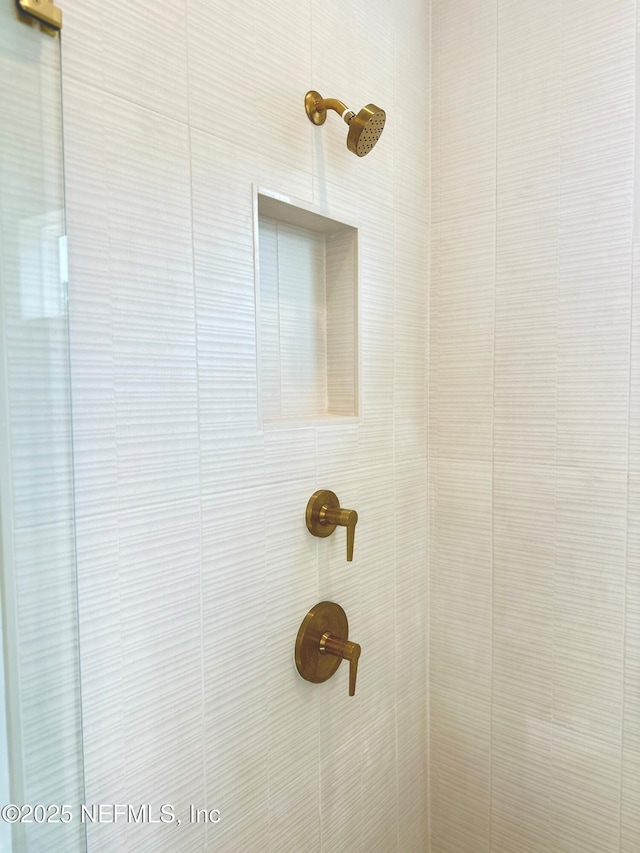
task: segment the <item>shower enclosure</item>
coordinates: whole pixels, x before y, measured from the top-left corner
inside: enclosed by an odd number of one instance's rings
[[[11,0],[0,0],[0,366],[0,558],[2,645],[0,684],[0,794],[0,853],[84,850],[84,827],[77,814],[83,791],[70,406],[60,75],[60,35],[21,15]]]

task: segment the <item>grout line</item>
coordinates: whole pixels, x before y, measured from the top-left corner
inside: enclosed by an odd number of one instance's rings
[[[560,343],[561,281],[561,247],[560,240],[562,208],[563,113],[562,108],[563,76],[563,43],[564,23],[563,6],[558,10],[558,38],[557,42],[558,72],[557,86],[558,90],[558,182],[556,192],[556,247],[557,257],[555,319],[555,380],[553,460],[555,472],[553,479],[553,559],[551,579],[551,708],[549,726],[549,738],[548,771],[549,789],[546,796],[546,804],[549,809],[549,828],[548,842],[551,846],[554,841],[553,783],[554,779],[554,732],[556,716],[557,676],[557,626],[558,539],[558,402]]]
[[[426,507],[426,544],[425,565],[426,577],[425,581],[426,597],[425,642],[426,646],[425,665],[425,676],[426,688],[425,695],[426,740],[425,771],[426,789],[427,852],[431,850],[432,825],[431,804],[431,725],[430,702],[430,670],[431,654],[430,631],[431,597],[431,562],[430,519],[431,515],[430,494],[430,466],[429,461],[430,435],[430,409],[429,405],[431,380],[431,316],[432,250],[433,193],[432,188],[433,168],[432,143],[427,148],[427,173],[428,177],[427,190],[428,194],[427,205],[426,311],[425,330],[425,374],[426,380],[424,389],[425,397],[424,413],[425,421],[425,463],[424,467]],[[430,2],[428,24],[428,47],[430,52],[429,73],[428,125],[429,139],[433,140],[433,104],[434,52],[433,26],[434,4]]]
[[[633,215],[638,191],[638,174],[637,129],[638,113],[637,109],[638,87],[638,0],[635,2],[635,44],[634,63],[635,95],[634,99],[633,144],[634,155],[632,180],[633,192],[632,223],[630,244],[631,264],[631,280],[629,310],[629,351],[628,374],[627,423],[626,494],[625,555],[625,570],[622,619],[622,669],[621,692],[620,733],[620,767],[619,790],[618,835],[618,849],[622,852],[623,831],[624,772],[625,764],[625,737],[626,731],[625,720],[626,698],[627,648],[627,620],[629,593],[629,533],[630,511],[630,489],[632,400],[634,304],[635,266],[634,236],[636,225]]]
[[[399,650],[398,578],[398,550],[397,546],[398,524],[397,506],[398,502],[398,468],[396,435],[397,429],[396,404],[396,387],[398,360],[397,333],[396,249],[398,236],[397,211],[394,206],[392,221],[393,222],[391,248],[392,296],[391,303],[393,319],[391,326],[392,348],[392,412],[391,427],[393,478],[393,531],[392,550],[393,584],[394,639],[393,682],[394,697],[393,708],[394,742],[394,806],[396,849],[400,851],[400,758],[398,717],[399,695],[399,670],[398,666]],[[398,79],[396,63],[397,51],[397,15],[394,19],[393,41],[394,73],[393,99],[396,104]],[[394,181],[394,199],[396,194],[396,186]]]
[[[493,820],[493,720],[494,696],[494,643],[495,559],[494,539],[495,535],[495,372],[496,346],[496,323],[498,267],[498,82],[499,47],[499,0],[496,0],[495,11],[495,99],[494,176],[494,248],[492,356],[491,366],[492,370],[491,473],[491,528],[490,532],[491,546],[490,648],[490,678],[489,691],[490,695],[489,712],[489,777],[488,852],[492,850]]]
[[[198,480],[199,546],[200,644],[201,704],[202,742],[202,779],[204,800],[206,804],[208,785],[206,745],[206,703],[204,637],[205,636],[204,611],[203,546],[202,503],[203,496],[202,479],[202,432],[200,398],[200,374],[197,300],[194,212],[193,149],[191,118],[191,96],[189,84],[190,78],[189,25],[191,8],[188,2],[185,8],[187,93],[187,128],[189,147],[189,182],[192,280],[193,288],[193,311],[196,385],[196,405],[198,440]],[[205,827],[205,847],[209,836],[208,827]]]

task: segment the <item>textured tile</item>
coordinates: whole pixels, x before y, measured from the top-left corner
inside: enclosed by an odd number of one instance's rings
[[[526,8],[512,0],[478,9],[466,3],[433,5],[432,210],[429,376],[431,786],[431,850],[519,853],[634,850],[638,845],[637,802],[634,484],[631,476],[627,514],[626,468],[638,458],[636,397],[635,314],[631,314],[636,10],[632,0],[555,4],[546,0]],[[485,603],[476,590],[477,570],[461,594],[459,566],[477,566],[478,545],[469,535],[478,501],[454,499],[451,472],[439,468],[454,459],[494,465],[485,499],[488,533],[485,556],[490,597]],[[491,833],[484,837],[477,801],[465,797],[472,774],[458,774],[445,797],[438,774],[456,750],[469,762],[471,749],[491,745]],[[471,691],[483,697],[487,718],[491,699],[491,740],[465,728],[443,746],[436,696],[458,689],[467,714]],[[478,470],[469,464],[454,479],[458,493],[471,492]],[[484,646],[478,644],[478,613],[493,608]],[[475,213],[486,213],[486,230],[471,229]],[[488,671],[492,684],[490,697],[477,691]],[[480,321],[485,317],[485,351],[478,346]],[[495,283],[495,339],[490,330]],[[448,630],[447,641],[437,646],[438,633]]]
[[[246,817],[255,811],[259,813],[267,808],[268,796],[268,771],[264,719],[261,706],[254,701],[234,703],[230,713],[216,713],[215,708],[215,694],[210,690],[211,699],[207,701],[204,752],[207,771],[206,803],[214,803],[224,816],[225,825],[234,824],[239,831],[246,821],[246,832],[250,833],[255,829]],[[260,849],[259,845],[246,848],[239,847],[234,849]],[[241,838],[240,832],[236,832],[237,839]],[[265,833],[266,821],[261,832]]]
[[[244,193],[239,190],[240,169],[232,166],[233,158],[227,151],[224,157],[212,157],[211,150],[216,142],[213,137],[191,130],[191,147],[193,194],[194,263],[196,304],[200,425],[204,427],[257,426],[257,388],[255,330],[254,257],[253,252],[251,179],[246,179]]]
[[[363,803],[362,811],[363,821],[363,850],[383,853],[396,847],[399,826],[388,819],[388,807],[398,808],[397,778],[391,777],[388,768],[397,764],[396,727],[396,716],[392,709],[389,713],[379,715],[365,731],[361,745],[363,757],[361,771]]]
[[[82,647],[81,670],[83,690],[83,710],[85,793],[87,803],[116,802],[121,796],[121,786],[124,773],[123,722],[123,710],[120,699],[122,692],[121,642],[120,573],[118,559],[118,523],[116,514],[80,520],[77,535],[78,603]],[[102,690],[110,697],[105,701]],[[98,830],[90,830],[95,835]]]
[[[557,431],[558,461],[563,464],[626,467],[628,433],[631,281],[632,275],[631,230],[631,192],[624,185],[616,185],[601,192],[577,193],[563,197],[560,207],[560,270],[558,336],[558,414]]]
[[[183,122],[187,122],[187,0],[162,0],[153,3],[146,1],[133,7],[122,0],[115,0],[107,10],[97,2],[75,2],[71,1],[64,9],[65,77],[82,81],[101,91],[108,92]]]
[[[354,738],[334,749],[329,742],[321,753],[320,778],[322,825],[322,851],[385,851],[395,847],[397,827],[387,820],[387,809],[390,803],[396,808],[395,779],[389,777],[388,769],[395,760],[395,717],[393,713],[383,715],[369,725],[361,728]],[[359,710],[350,707],[350,714],[359,714]],[[348,809],[344,805],[347,800],[350,804]]]
[[[267,721],[263,712],[267,693],[267,648],[260,644],[255,653],[240,661],[237,651],[250,635],[264,635],[266,624],[265,601],[265,513],[262,489],[227,493],[222,502],[215,496],[202,501],[203,538],[202,542],[203,576],[202,598],[205,725],[206,802],[214,802],[226,816],[226,821],[236,823],[246,814],[267,802]],[[250,538],[246,536],[246,525],[249,518],[255,533]]]
[[[336,852],[349,850],[358,853],[365,850],[363,837],[364,827],[363,807],[364,803],[362,787],[364,754],[362,733],[343,747],[327,756],[321,756],[320,769],[320,808],[322,817],[321,830],[321,850]],[[344,807],[348,800],[349,808]]]
[[[279,300],[280,368],[281,413],[287,415],[312,415],[325,412],[328,408],[327,367],[327,312],[325,251],[324,238],[278,226],[277,241]]]
[[[395,581],[396,693],[397,697],[396,718],[399,831],[397,844],[399,850],[420,850],[428,831],[428,766],[427,733],[428,625],[427,524],[426,467],[409,463],[397,467],[395,477],[395,544],[396,564]]]
[[[431,90],[427,91],[426,81],[430,81],[433,52],[423,47],[431,41],[430,22],[424,14],[424,6],[420,0],[394,5],[395,16],[394,93],[394,110],[389,119],[395,131],[393,140],[395,145],[393,171],[395,180],[394,191],[395,209],[413,220],[428,223],[430,208],[430,176],[424,173],[425,149],[425,140],[430,137],[430,110],[425,106],[431,99]]]
[[[221,426],[199,430],[201,487],[203,496],[238,490],[239,483],[246,488],[261,486],[265,480],[265,435],[255,427],[249,427],[234,430],[230,427]]]
[[[264,631],[265,559],[265,513],[263,489],[229,492],[221,499],[216,495],[202,499],[202,599],[205,667],[214,711],[218,713],[228,712],[236,702],[264,697],[266,686],[263,675],[264,651],[252,657],[244,666],[239,668],[234,649],[241,637],[259,628]],[[249,521],[254,532],[250,538],[246,532]]]
[[[627,560],[625,612],[625,692],[624,715],[624,745],[640,753],[640,469],[633,467],[629,473],[628,518]]]
[[[397,617],[394,523],[390,510],[395,514],[395,505],[390,494],[383,504],[372,497],[381,490],[364,488],[360,494],[358,519],[363,518],[359,544],[359,585],[357,605],[351,608],[350,631],[363,648],[361,689],[360,696],[364,706],[363,719],[372,724],[391,713],[397,700],[396,693],[397,651],[390,640],[395,634]]]
[[[304,429],[278,430],[268,431],[265,435],[265,477],[272,484],[285,484],[289,482],[304,479],[308,481],[316,466],[317,443],[316,430],[311,428]],[[303,520],[306,503],[300,507],[299,517]]]
[[[428,594],[427,553],[427,507],[426,466],[419,467],[411,463],[396,467],[394,495],[396,520],[395,525],[395,606],[396,620],[395,629],[397,666],[396,671],[396,689],[403,706],[412,707],[426,702],[425,690],[427,679]]]
[[[198,492],[198,453],[199,449],[195,325],[191,263],[176,256],[157,260],[151,252],[140,252],[112,244],[112,266],[117,282],[113,294],[113,321],[119,331],[114,336],[114,361],[119,497],[120,507],[166,501],[168,494],[174,499],[195,497]]]
[[[499,210],[497,224],[496,286],[494,376],[494,450],[496,460],[520,462],[526,459],[548,464],[554,457],[556,446],[558,338],[558,203],[530,204]]]
[[[492,710],[492,795],[491,818],[491,851],[497,853],[537,853],[541,850],[557,849],[551,847],[551,834],[549,824],[552,742],[552,727],[549,718],[544,718],[529,707],[512,711],[494,703]]]
[[[613,853],[619,849],[620,789],[620,749],[593,738],[564,730],[554,725],[550,788],[551,805],[549,816],[551,842],[550,849],[572,853],[580,851],[587,853]]]
[[[349,341],[342,339],[332,340],[333,322],[337,305],[332,308],[329,301],[330,285],[327,240],[324,235],[286,225],[281,222],[260,217],[260,274],[259,326],[262,417],[267,420],[310,418],[326,415],[334,411],[330,401],[331,385],[329,366],[329,352],[350,342],[353,349],[354,321],[351,317]],[[346,280],[347,296],[353,298],[353,275]],[[331,379],[340,363],[333,357]],[[352,379],[351,409],[345,413],[353,414],[353,375]],[[353,374],[353,353],[350,360]]]
[[[271,643],[280,650],[280,665],[289,669],[292,665],[293,646],[298,628],[309,608],[319,600],[318,579],[318,547],[325,542],[309,534],[305,521],[305,511],[307,502],[315,488],[312,478],[308,475],[289,484],[285,494],[284,489],[278,502],[279,510],[274,515],[270,513],[265,536],[265,569],[268,580],[267,596],[270,610],[269,624],[265,627]]]
[[[171,803],[180,811],[186,811],[190,802],[204,800],[203,715],[201,699],[202,674],[199,542],[200,532],[199,504],[195,501],[124,513],[119,519],[119,542],[122,678],[121,692],[116,700],[122,702],[123,750],[126,760],[126,778],[121,782],[120,797],[131,803]],[[119,833],[126,843],[144,849],[170,850],[177,842],[161,823],[151,826],[133,825]],[[187,827],[187,832],[180,839],[180,849],[187,849],[192,838],[198,836],[198,827]],[[178,731],[174,725],[177,718],[182,722]]]
[[[13,789],[28,802],[56,799],[67,791],[74,808],[82,799],[82,763],[80,685],[78,666],[78,636],[73,524],[62,519],[59,523],[22,528],[14,527],[10,535],[11,548],[4,596],[9,606],[7,622],[11,629],[11,642],[6,644],[8,686],[15,712],[19,710],[19,725],[9,715],[10,739],[20,736],[20,778],[12,778]],[[34,837],[46,841],[46,835],[36,832]]]
[[[620,839],[620,853],[633,853],[637,850],[640,843],[640,810],[638,806],[640,799],[640,752],[628,748],[623,754],[622,777]]]
[[[339,496],[346,489],[351,488],[360,466],[360,426],[355,424],[350,426],[321,428],[316,430],[316,466],[318,487],[324,488],[326,484],[334,484],[331,488]]]
[[[256,300],[257,314],[256,326],[258,349],[259,391],[260,399],[260,418],[278,418],[281,410],[281,367],[280,350],[281,346],[279,322],[280,318],[278,263],[278,222],[260,215],[258,226],[259,253],[258,258],[258,272],[256,276],[257,296]]]
[[[250,812],[246,812],[232,821],[221,821],[217,824],[209,826],[207,830],[207,838],[204,849],[206,853],[217,853],[222,850],[229,853],[244,853],[244,851],[264,849],[266,837],[269,825],[269,814],[266,802]]]
[[[220,0],[188,0],[189,102],[189,117],[191,125],[216,136],[227,145],[230,140],[240,141],[252,150],[254,160],[264,158],[277,162],[281,172],[293,168],[309,172],[311,168],[311,145],[313,128],[304,112],[304,95],[311,77],[311,53],[309,49],[311,14],[308,0],[295,6],[282,2],[280,8],[270,7],[268,14],[258,0],[252,0],[241,9],[232,9]]]
[[[360,319],[360,375],[362,407],[361,417],[366,420],[382,417],[392,418],[394,398],[394,313],[393,255],[394,249],[392,224],[383,220],[378,223],[370,221],[359,231],[359,260],[360,290],[358,300]]]
[[[102,106],[90,89],[72,80],[64,80],[66,176],[66,207],[69,242],[69,309],[75,467],[75,509],[79,520],[93,514],[115,511],[117,504],[117,472],[112,305],[108,238],[103,219],[107,195],[107,178],[101,130]]]
[[[191,269],[192,243],[189,143],[188,130],[183,124],[111,95],[101,94],[102,120],[92,144],[103,147],[106,173],[106,222],[111,245],[117,244],[139,255],[121,257],[116,250],[111,257],[114,262],[136,259],[148,264],[153,254],[160,269],[163,261],[166,273]],[[122,267],[111,269],[112,274],[122,273]]]
[[[491,624],[492,586],[491,549],[491,463],[443,459],[429,461],[429,538],[431,543],[429,561],[429,622],[430,682],[489,701],[491,689]]]
[[[426,429],[427,307],[428,236],[426,226],[424,232],[424,239],[416,239],[414,235],[414,222],[398,212],[395,219],[394,264],[394,355],[394,453],[396,461],[412,459],[425,460],[427,451],[425,436]]]
[[[431,803],[431,849],[440,853],[490,853],[490,705],[485,699],[470,698],[468,694],[433,685],[430,689],[430,768],[429,779]]]
[[[397,754],[398,800],[398,850],[420,850],[426,847],[425,839],[429,838],[429,764],[426,683],[423,696],[415,708],[412,701],[405,703],[400,702],[397,711]]]
[[[432,239],[432,285],[430,294],[429,371],[429,428],[431,456],[461,456],[477,459],[490,459],[492,450],[492,421],[495,274],[495,214],[484,214],[434,225]]]
[[[432,142],[431,157],[433,222],[438,222],[461,216],[494,210],[496,197],[496,28],[497,3],[480,5],[468,0],[453,5],[443,0],[435,0],[432,12],[432,48],[434,53],[432,95]]]
[[[357,264],[358,260],[357,235],[351,230],[327,236],[325,243],[326,269],[326,292],[327,380],[327,407],[329,413],[348,416],[358,414],[359,361],[358,356],[358,291]]]
[[[640,524],[640,470],[634,464],[629,476],[628,535],[625,625],[624,717],[623,722],[621,845],[621,853],[630,853],[640,845],[640,810],[638,806],[640,799]]]
[[[71,260],[76,274],[81,506],[84,623],[88,644],[86,702],[95,744],[88,752],[89,791],[106,796],[168,797],[222,810],[221,824],[180,829],[108,826],[91,829],[90,850],[277,851],[425,850],[427,840],[425,358],[428,183],[428,20],[423,3],[310,3],[267,8],[253,1],[240,12],[217,0],[188,0],[148,27],[150,36],[135,56],[130,42],[143,18],[123,19],[121,38],[107,49],[106,36],[88,33],[101,17],[92,5],[69,10],[69,90],[73,228],[78,241]],[[317,206],[326,215],[359,227],[359,420],[346,425],[260,430],[255,315],[254,194],[256,186]],[[347,664],[327,684],[313,685],[299,678],[293,658],[295,636],[306,611],[321,598],[337,600],[347,611],[351,636],[364,647],[356,697],[347,696]],[[358,109],[372,100],[387,110],[388,124],[376,150],[362,160],[346,151],[344,124],[333,114],[323,128],[312,127],[303,112],[303,94],[311,86]],[[354,563],[346,563],[344,529],[321,541],[307,532],[303,516],[310,493],[324,486],[360,513]],[[328,405],[342,413],[353,402],[354,372],[329,333],[327,340]],[[354,305],[326,298],[343,328],[356,326]],[[261,637],[255,652],[240,662],[237,654],[248,636]],[[309,32],[330,25],[330,36],[309,46]],[[289,269],[289,289],[299,297],[298,262]],[[346,259],[330,245],[325,263],[343,266]],[[287,328],[296,347],[301,330],[293,313]],[[109,50],[119,52],[105,80],[102,67]],[[176,56],[188,47],[188,63],[174,73]],[[271,394],[280,378],[274,371],[261,391]]]
[[[496,464],[494,468],[493,528],[493,689],[493,701],[500,705],[539,720],[550,720],[553,708],[554,622],[554,586],[556,531],[556,475],[553,467],[535,467],[523,464]]]
[[[270,789],[269,798],[268,850],[272,853],[298,853],[301,849],[313,853],[321,853],[320,834],[320,806],[319,769],[311,773],[308,768],[303,776],[297,778],[285,777],[287,783]]]
[[[638,342],[640,338],[640,241],[634,240],[633,248],[631,326],[631,349],[629,419],[629,463],[631,468],[640,468],[640,346]]]
[[[561,6],[553,0],[543,0],[537,4],[524,5],[516,0],[501,0],[497,5],[497,111],[496,139],[497,143],[497,204],[499,209],[535,201],[549,203],[558,197],[560,186],[561,117],[561,89],[560,84],[561,62]]]
[[[554,580],[554,719],[560,725],[580,734],[607,740],[611,749],[620,747],[623,677],[626,512],[626,477],[624,473],[560,468],[558,472],[557,508],[556,568]]]
[[[135,508],[141,502],[164,502],[169,492],[174,498],[193,497],[197,492],[198,439],[191,233],[188,133],[182,125],[107,94],[100,95],[94,107],[95,92],[70,80],[66,86],[73,121],[83,121],[84,146],[88,152],[72,184],[70,195],[71,217],[103,216],[108,243],[99,237],[97,246],[108,255],[84,266],[85,283],[98,294],[89,309],[85,296],[80,299],[75,330],[83,316],[83,329],[95,329],[95,358],[79,362],[73,379],[77,391],[98,387],[78,410],[80,450],[92,464],[92,475],[80,474],[84,513],[98,510],[97,493],[105,500],[115,500],[114,461],[117,473],[118,504]],[[87,255],[95,245],[91,231],[79,228],[76,238],[72,232],[72,271],[75,240]],[[72,342],[80,357],[89,345],[84,332]],[[101,183],[91,176],[88,186],[80,180],[98,170],[104,175]],[[89,399],[98,405],[90,410]]]
[[[70,400],[66,287],[60,280],[59,239],[64,233],[64,200],[60,98],[58,87],[59,59],[54,48],[48,50],[11,20],[14,12],[8,11],[2,26],[14,34],[11,45],[3,35],[2,56],[3,89],[1,107],[5,119],[0,133],[2,198],[0,202],[0,230],[3,240],[0,274],[2,282],[3,395],[2,420],[7,443],[3,464],[7,525],[16,530],[69,522],[73,513]],[[28,137],[44,155],[31,169],[25,165],[24,140]],[[36,67],[26,58],[35,55],[42,59],[42,67]]]
[[[578,0],[571,0],[562,6],[560,27],[561,35],[561,108],[562,116],[561,153],[563,193],[586,190],[590,193],[618,183],[630,190],[633,176],[634,145],[635,71],[635,40],[636,10],[634,0],[604,0],[600,3],[582,3]]]

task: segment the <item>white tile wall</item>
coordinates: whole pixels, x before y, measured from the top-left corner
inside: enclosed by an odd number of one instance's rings
[[[639,712],[637,523],[638,391],[637,251],[633,266],[633,221],[636,4],[631,0],[526,3],[516,0],[482,4],[433,0],[433,182],[430,334],[429,489],[431,757],[430,766],[432,850],[514,853],[630,852],[640,846],[640,769],[637,720]]]
[[[495,260],[495,216],[492,212],[434,223],[432,229],[431,261],[434,278],[430,293],[429,392],[429,421],[430,455],[486,460],[491,458],[493,381]],[[460,399],[465,401],[464,411],[460,411]]]
[[[631,277],[636,4],[631,0],[523,4],[432,1],[432,56],[427,53],[428,15],[421,3],[279,3],[267,13],[257,1],[237,12],[213,0],[189,0],[155,19],[116,8],[111,35],[97,34],[98,6],[68,2],[65,91],[73,308],[80,554],[89,796],[155,796],[161,776],[170,772],[174,798],[201,796],[223,810],[227,822],[180,838],[184,850],[425,850],[427,841],[425,630],[426,566],[424,426],[426,178],[431,154],[432,206],[429,377],[430,429],[431,849],[435,851],[635,851],[640,843],[638,713],[637,442],[637,276]],[[361,229],[362,419],[360,425],[262,434],[257,427],[251,200],[252,182],[315,204],[327,215],[358,222]],[[291,665],[291,641],[306,609],[322,596],[342,602],[363,647],[359,693],[349,700],[341,676],[316,689],[299,680]],[[338,118],[315,130],[304,119],[301,96],[311,86],[356,107],[373,100],[388,111],[388,127],[373,155],[361,161],[348,155]],[[316,486],[329,486],[360,513],[354,563],[346,567],[343,536],[314,542],[303,527],[304,502]],[[233,654],[256,623],[266,642],[240,671]],[[136,839],[137,849],[178,849],[174,838],[159,831]],[[91,849],[124,849],[126,833],[92,832]],[[155,743],[187,720],[178,742],[157,755]],[[156,670],[158,653],[182,675],[176,695],[168,672]],[[148,718],[141,683],[163,702]],[[430,64],[433,74],[430,152],[427,95]],[[309,44],[314,26],[331,34]],[[279,517],[268,520],[275,491]],[[302,823],[300,805],[316,804]]]
[[[427,850],[426,557],[426,421],[425,394],[427,238],[428,9],[422,2],[253,2],[237,7],[215,0],[192,0],[136,9],[112,4],[108,22],[97,1],[65,4],[64,89],[77,460],[79,562],[88,802],[171,802],[183,813],[188,803],[222,810],[218,826],[92,826],[90,851],[350,851]],[[316,206],[320,213],[359,225],[362,417],[359,424],[262,432],[258,426],[252,205],[254,184]],[[308,685],[295,672],[292,644],[308,607],[325,597],[339,600],[363,649],[357,694],[348,698],[345,665],[327,685]],[[387,110],[388,124],[376,150],[361,160],[346,151],[346,127],[332,114],[323,128],[313,128],[303,112],[303,95],[311,87],[358,108],[373,101]],[[305,502],[318,487],[331,488],[360,515],[352,565],[345,562],[344,530],[321,542],[308,535],[304,522]]]

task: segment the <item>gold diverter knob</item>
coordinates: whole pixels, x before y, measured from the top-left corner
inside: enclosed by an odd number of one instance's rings
[[[326,537],[332,534],[337,526],[345,526],[347,530],[347,561],[353,561],[353,556],[355,533],[355,529],[358,519],[356,510],[342,509],[335,493],[329,490],[318,490],[309,499],[306,510],[306,525],[311,534],[318,537]]]
[[[348,660],[350,665],[349,678],[349,696],[355,696],[355,691],[358,663],[361,652],[361,645],[348,640],[348,624],[346,614],[340,605],[329,601],[321,601],[308,612],[300,626],[295,644],[295,662],[299,673],[304,679],[314,683],[320,683],[326,681],[335,673],[343,659]]]

